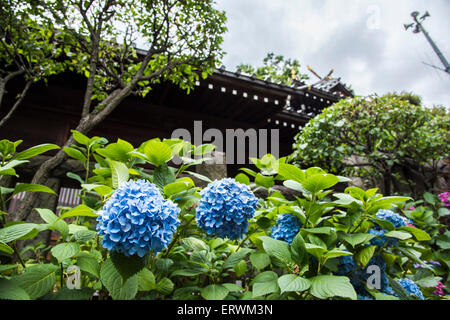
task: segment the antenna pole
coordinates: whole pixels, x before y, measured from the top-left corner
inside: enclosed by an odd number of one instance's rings
[[[444,66],[445,69],[440,69],[442,70],[449,74],[450,74],[450,65],[442,53],[429,34],[425,29],[422,24],[417,18],[419,14],[417,11],[416,11],[411,14],[415,22],[415,28],[414,33],[418,33],[422,32],[429,43],[437,55]],[[423,22],[425,20],[427,16],[429,16],[428,12],[420,18]],[[407,29],[410,27],[405,25],[405,28]]]

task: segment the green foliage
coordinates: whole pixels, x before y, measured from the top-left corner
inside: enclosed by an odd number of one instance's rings
[[[266,80],[276,83],[281,83],[285,85],[290,86],[292,83],[293,76],[300,81],[304,79],[309,79],[309,77],[305,74],[300,73],[300,62],[296,59],[286,59],[281,55],[276,55],[270,51],[263,60],[263,66],[255,68],[256,67],[246,64],[241,64],[237,66],[237,70],[250,76],[255,75],[257,79]]]
[[[319,166],[333,173],[339,173],[361,177],[371,184],[380,188],[386,194],[400,191],[401,184],[391,182],[398,179],[399,172],[408,172],[412,170],[426,183],[430,183],[429,177],[425,173],[425,166],[450,154],[448,129],[449,117],[448,113],[441,115],[435,115],[428,109],[421,106],[419,97],[405,93],[400,95],[390,94],[384,96],[356,97],[352,99],[342,100],[330,107],[323,110],[321,114],[310,121],[296,137],[293,154],[289,156],[291,160],[304,166]],[[414,193],[415,188],[410,176],[406,174],[407,181],[403,181]],[[433,171],[430,176],[435,177],[437,173]]]
[[[244,168],[238,179],[245,182],[253,189],[265,188],[267,196],[259,201],[255,216],[250,220],[247,234],[240,240],[221,239],[204,233],[196,224],[195,207],[201,195],[191,172],[186,170],[205,159],[192,159],[193,155],[204,156],[213,150],[213,146],[196,147],[184,141],[152,139],[144,142],[137,148],[124,140],[108,143],[100,137],[91,138],[74,131],[74,139],[82,146],[77,148],[86,158],[78,159],[86,166],[87,174],[84,178],[78,177],[82,191],[80,195],[82,203],[74,208],[63,208],[58,215],[48,209],[35,208],[45,223],[6,222],[0,230],[0,252],[7,257],[15,256],[23,263],[0,265],[0,298],[13,299],[93,299],[93,292],[98,291],[97,298],[118,300],[147,299],[223,300],[240,299],[282,300],[357,299],[357,289],[350,280],[350,274],[344,275],[338,274],[340,259],[346,256],[353,258],[358,269],[368,267],[373,257],[380,256],[386,263],[386,273],[391,279],[410,278],[419,286],[427,299],[440,299],[432,290],[440,281],[447,286],[450,267],[450,234],[438,220],[448,215],[439,199],[434,194],[426,194],[424,199],[414,201],[411,197],[383,196],[376,188],[365,190],[354,187],[345,188],[343,193],[332,190],[346,178],[331,174],[318,167],[302,169],[270,155],[252,160],[260,172]],[[107,251],[101,244],[102,237],[96,231],[96,218],[104,203],[112,196],[119,185],[129,179],[145,179],[155,184],[166,199],[172,199],[181,209],[179,218],[181,222],[169,245],[157,255],[151,252],[143,258]],[[49,250],[49,260],[21,259],[21,253],[16,250],[16,241],[34,237],[43,230],[54,230],[60,233],[55,245],[45,248],[37,247],[24,250]],[[287,213],[296,216],[301,222],[301,226],[291,243],[272,238],[272,229],[280,215]],[[392,210],[409,219],[413,226],[395,228],[392,223],[376,218],[379,209]],[[385,237],[398,240],[397,245],[377,247],[370,241],[380,237],[368,231],[377,225],[385,229]],[[396,296],[387,295],[375,289],[367,290],[377,300],[413,299],[394,283],[393,288]],[[73,265],[80,269],[80,289],[70,289],[67,285]],[[289,200],[272,187],[276,184],[283,184],[297,195]],[[173,167],[169,160],[177,156],[183,161],[179,167]],[[4,142],[4,152],[14,154],[13,145]],[[149,146],[157,147],[158,153],[148,153]],[[2,193],[13,194],[14,190],[3,189]],[[428,264],[431,260],[439,262],[440,266]],[[87,154],[98,156],[92,160]],[[33,187],[34,192],[42,188]]]

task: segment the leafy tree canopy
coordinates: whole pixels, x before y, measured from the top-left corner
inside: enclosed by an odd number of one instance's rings
[[[435,116],[431,110],[420,106],[421,98],[412,94],[404,93],[398,94],[392,93],[384,96],[356,97],[352,99],[342,100],[330,107],[323,110],[321,114],[310,121],[295,138],[294,151],[290,159],[304,166],[320,166],[330,171],[356,175],[370,180],[373,184],[383,186],[385,194],[390,194],[394,166],[412,169],[415,174],[423,174],[424,164],[446,157],[450,154],[448,126],[450,122],[450,115],[446,112]]]
[[[292,85],[293,74],[299,80],[309,79],[309,76],[300,72],[300,62],[296,59],[287,59],[281,55],[276,55],[272,52],[269,52],[263,61],[263,66],[259,67],[255,67],[248,64],[241,64],[236,67],[238,71],[250,75],[255,75],[259,79],[264,80],[268,80],[272,82],[278,83],[282,83],[286,85]]]

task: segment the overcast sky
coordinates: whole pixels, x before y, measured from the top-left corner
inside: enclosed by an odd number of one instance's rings
[[[412,22],[411,12],[416,10],[423,14],[427,9],[431,15],[423,24],[437,44],[446,58],[450,62],[450,0],[425,1],[421,0],[216,0],[218,9],[226,11],[228,32],[225,34],[223,48],[227,53],[223,60],[227,70],[234,71],[236,66],[241,63],[248,63],[259,67],[268,51],[301,61],[301,71],[308,74],[313,81],[318,80],[305,68],[308,64],[323,77],[334,67],[333,77],[341,77],[342,81],[351,85],[358,95],[365,95],[375,93],[382,94],[392,91],[411,91],[422,96],[425,105],[441,104],[450,107],[450,75],[425,65],[421,62],[425,62],[441,67],[441,63],[423,35],[405,31],[403,24]]]

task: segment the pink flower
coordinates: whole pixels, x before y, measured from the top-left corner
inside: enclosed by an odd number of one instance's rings
[[[434,294],[442,296],[445,294],[443,288],[447,287],[440,281],[439,281],[437,286],[435,286],[436,290],[432,293]]]
[[[408,209],[410,210],[415,210],[415,207],[413,206]]]
[[[438,195],[438,196],[440,200],[444,203],[445,207],[450,207],[450,199],[449,201],[450,196],[450,192],[445,192]]]
[[[414,228],[416,227],[412,224],[408,223],[407,224],[408,227],[413,227]]]

